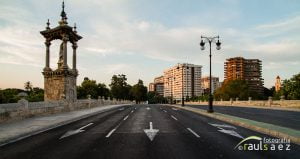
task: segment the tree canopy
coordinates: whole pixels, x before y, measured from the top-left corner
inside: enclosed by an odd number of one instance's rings
[[[133,85],[133,86],[130,91],[130,93],[133,97],[135,99],[136,103],[140,103],[142,101],[146,101],[147,99],[147,88],[148,87],[144,86],[143,81],[139,79],[137,84]]]
[[[113,98],[120,99],[124,99],[131,100],[132,98],[130,94],[131,87],[128,83],[127,85],[127,80],[126,75],[122,74],[120,75],[113,75],[111,80],[111,84],[109,85],[111,89],[111,94]]]
[[[91,98],[97,99],[99,97],[97,96],[102,96],[106,98],[109,96],[109,90],[104,83],[99,83],[97,84],[96,80],[91,80],[88,78],[86,76],[80,86],[77,87],[77,95],[78,99],[86,99],[88,95],[91,95]]]
[[[250,93],[248,85],[246,81],[244,80],[232,80],[223,84],[222,87],[221,87],[216,90],[214,95],[217,100],[223,99],[224,100],[228,100],[231,98],[238,98],[242,100],[245,100],[252,95],[254,94]]]
[[[291,99],[293,100],[300,99],[300,73],[299,73],[295,75],[290,79],[287,79],[283,81],[281,94],[285,96],[285,99]]]

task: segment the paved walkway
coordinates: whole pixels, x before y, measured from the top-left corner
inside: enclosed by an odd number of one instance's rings
[[[101,106],[94,108],[74,111],[55,114],[44,116],[35,117],[22,120],[5,123],[0,124],[0,146],[4,145],[11,142],[17,141],[24,138],[49,130],[57,127],[63,125],[79,120],[97,113],[105,111],[111,109],[123,106],[128,104],[124,104],[122,105],[117,105]]]

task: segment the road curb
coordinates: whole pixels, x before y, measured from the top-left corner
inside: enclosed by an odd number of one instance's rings
[[[206,116],[212,118],[227,122],[237,126],[243,127],[254,131],[258,132],[275,137],[280,138],[286,138],[291,140],[291,142],[295,143],[299,145],[300,145],[300,137],[296,136],[293,136],[286,133],[270,129],[247,123],[236,120],[232,118],[226,117],[224,116],[231,116],[219,113],[208,113],[204,110],[202,110],[194,108],[184,107],[173,105],[167,105],[170,106],[175,107],[177,108],[186,110]],[[247,120],[251,121],[248,119],[247,119]],[[271,123],[270,125],[272,125]]]
[[[0,141],[0,147],[16,142],[29,137],[42,133],[61,126],[69,124],[73,122],[74,122],[90,117],[99,113],[102,113],[110,110],[116,108],[123,106],[129,105],[131,104],[126,104],[122,105],[115,105],[117,107],[109,108],[108,108],[97,111],[87,114],[73,118],[69,120],[64,121],[50,125],[40,129],[32,131],[33,132],[26,133],[12,137],[2,141]],[[109,105],[112,106],[114,106],[113,105]]]

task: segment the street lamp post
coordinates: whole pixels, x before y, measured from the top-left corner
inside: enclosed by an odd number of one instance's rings
[[[173,81],[175,78],[176,77],[171,77],[170,79],[169,77],[169,81],[171,78],[171,104],[173,104]]]
[[[216,49],[219,50],[221,49],[221,42],[219,40],[219,36],[211,37],[209,37],[201,36],[201,43],[200,41],[201,50],[204,50],[205,48],[205,42],[206,40],[209,44],[210,48],[210,52],[209,56],[210,60],[210,74],[209,79],[210,77],[209,96],[209,106],[208,111],[209,113],[213,113],[214,112],[213,109],[213,103],[212,88],[212,84],[211,67],[211,44],[214,43],[216,44]]]
[[[184,88],[183,75],[184,69],[185,67],[182,63],[182,102],[181,106],[182,106],[186,105],[184,103]],[[179,65],[177,68],[178,69],[180,69]],[[190,69],[188,68],[190,67],[186,66],[187,69]]]

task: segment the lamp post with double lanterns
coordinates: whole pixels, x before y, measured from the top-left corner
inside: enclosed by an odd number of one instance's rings
[[[219,40],[219,36],[211,37],[201,36],[201,43],[200,41],[201,50],[204,50],[205,48],[205,42],[208,42],[209,43],[210,51],[209,57],[210,59],[210,77],[209,75],[210,80],[209,85],[210,83],[209,90],[209,106],[208,111],[209,113],[213,113],[214,112],[213,109],[213,103],[212,88],[212,84],[211,67],[211,44],[214,43],[216,44],[216,49],[219,50],[221,49],[221,42]]]
[[[185,67],[183,63],[182,66],[182,102],[181,106],[182,106],[186,105],[184,103],[184,86],[183,77],[184,69]],[[180,67],[180,66],[178,66],[177,68],[179,71]],[[188,68],[190,67],[186,66],[187,69],[190,69]]]
[[[173,83],[175,79],[175,77],[169,77],[168,80],[170,81],[171,78],[171,102],[169,103],[173,104]]]

